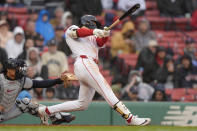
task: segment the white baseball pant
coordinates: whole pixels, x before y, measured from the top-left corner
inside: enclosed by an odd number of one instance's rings
[[[80,87],[78,100],[63,102],[65,103],[58,104],[53,106],[49,106],[48,109],[50,113],[63,112],[61,111],[67,112],[83,110],[87,109],[89,105],[92,101],[93,97],[95,93],[95,89],[100,95],[102,95],[109,105],[113,108],[114,105],[119,101],[117,97],[114,94],[111,88],[100,72],[99,69],[98,65],[96,64],[92,58],[84,58],[78,57],[75,62],[74,66],[74,70],[75,74],[79,80],[80,84]]]

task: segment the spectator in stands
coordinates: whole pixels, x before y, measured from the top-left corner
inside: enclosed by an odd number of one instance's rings
[[[49,15],[48,11],[44,10],[41,10],[37,21],[36,22],[36,32],[40,34],[44,37],[44,45],[46,45],[47,41],[51,40],[54,36],[54,30],[52,25],[50,24],[49,19]]]
[[[50,22],[53,26],[55,28],[57,27],[55,26],[60,26],[62,17],[64,12],[63,8],[61,7],[57,7],[55,10],[55,18],[51,19]]]
[[[6,53],[5,49],[0,47],[0,74],[2,72],[5,61],[8,59],[7,53]]]
[[[82,15],[86,14],[97,15],[101,15],[102,11],[102,7],[101,0],[82,0],[84,1],[78,0],[67,0],[66,4],[65,9],[71,11],[74,17],[74,22],[77,23],[78,23],[78,22],[80,19]]]
[[[29,21],[31,21],[36,22],[38,18],[38,11],[34,10],[36,9],[32,9],[30,10],[29,11]]]
[[[56,95],[58,99],[64,99],[62,100],[69,99],[74,99],[78,98],[79,92],[78,93],[79,89],[79,86],[70,86],[66,88],[65,89],[64,85],[58,85],[56,89],[56,91],[57,95]]]
[[[24,6],[23,2],[22,4],[23,1],[19,0],[6,0],[6,2],[4,6],[18,7]]]
[[[105,9],[112,9],[113,7],[113,0],[101,0],[102,8]]]
[[[157,42],[154,40],[150,40],[149,42],[149,46],[144,48],[143,48],[138,57],[137,66],[136,64],[136,69],[141,70],[143,70],[143,81],[147,83],[149,83],[153,81],[154,79],[155,74],[159,66],[158,65],[156,61],[156,52]]]
[[[28,37],[25,42],[25,43],[23,47],[23,52],[17,57],[20,59],[26,60],[27,52],[27,51],[30,47],[34,47],[34,42],[32,38]]]
[[[66,11],[63,15],[61,19],[61,26],[65,27],[63,28],[66,29],[73,24],[73,17],[70,11]]]
[[[152,30],[151,32],[150,25],[150,24],[148,20],[144,19],[142,19],[139,23],[138,30],[132,38],[133,41],[137,51],[141,51],[143,48],[148,46],[149,45],[149,41],[152,40],[156,40],[156,35]]]
[[[68,56],[72,54],[72,53],[69,47],[66,42],[64,36],[63,38],[64,34],[64,28],[61,26],[57,26],[55,29],[55,38],[54,38],[57,42],[58,43],[57,47],[58,45],[58,50],[63,52]]]
[[[193,12],[192,16],[191,25],[193,28],[193,29],[197,30],[197,9]]]
[[[57,50],[57,43],[58,45],[57,41],[53,40],[52,40],[48,42],[48,50],[50,50],[42,55],[42,61],[45,66],[46,64],[49,70],[49,77],[56,77],[60,76],[61,73],[65,71],[68,71],[68,63],[66,55],[62,52]]]
[[[14,38],[10,39],[7,43],[5,48],[8,54],[8,57],[11,58],[17,58],[20,53],[22,53],[24,44],[25,42],[24,32],[22,28],[18,26],[16,27],[15,28],[13,34],[14,32]]]
[[[37,37],[36,36],[37,34],[35,30],[35,22],[31,20],[28,20],[26,25],[25,32],[25,37],[26,39],[30,37],[31,38]]]
[[[7,21],[8,25],[10,30],[13,31],[13,30],[17,25],[17,20],[14,18],[9,19],[8,16],[8,12],[4,11],[3,10],[0,14],[2,14],[0,16],[0,20],[4,20]]]
[[[192,4],[195,11],[197,8],[197,0],[192,0]]]
[[[162,46],[158,46],[157,48],[156,57],[157,65],[158,63],[159,67],[162,67],[164,63],[164,60],[166,56],[166,49]]]
[[[137,94],[137,98],[138,100],[147,101],[151,99],[152,97],[153,91],[154,93],[154,88],[147,84],[143,82],[139,72],[137,71],[131,71],[129,74],[129,82],[123,90],[124,90],[125,88],[126,92],[131,99],[133,98],[133,94]]]
[[[1,6],[5,4],[6,2],[6,0],[1,0],[0,3]]]
[[[132,42],[131,38],[134,33],[135,28],[133,23],[130,21],[129,21],[124,24],[122,29],[121,32],[116,32],[112,35],[111,42],[111,50],[112,56],[116,56],[120,53],[128,54],[134,52],[133,42]]]
[[[35,47],[37,47],[41,53],[42,51],[43,53],[44,47],[44,37],[43,39],[42,35],[38,34],[37,35],[34,39],[35,39]]]
[[[0,47],[5,48],[6,44],[10,38],[11,39],[13,37],[13,33],[9,31],[9,26],[7,22],[8,21],[2,20],[0,20]]]
[[[175,79],[175,84],[176,88],[196,88],[197,86],[197,67],[193,66],[191,57],[187,55],[185,55],[181,57],[181,65],[178,66],[178,68]]]
[[[54,97],[56,97],[55,94],[55,89],[53,88],[47,88],[45,91],[45,99],[50,100],[58,100]]]
[[[195,55],[196,51],[194,44],[194,40],[191,38],[190,38],[185,41],[186,47],[184,49],[184,54],[188,55],[194,60],[195,59]]]
[[[138,9],[134,15],[139,16],[145,15],[144,14],[144,13],[146,9],[146,7],[145,0],[136,0],[138,1],[132,0],[134,1],[130,0],[118,0],[118,5],[117,5],[119,10],[122,10],[126,12],[126,11],[130,9],[130,7],[131,7],[137,3],[141,4],[140,5],[140,9]]]
[[[122,89],[121,83],[118,83],[111,86],[111,87],[114,93],[118,99],[121,99],[122,95],[121,91]]]
[[[43,65],[39,55],[39,51],[38,49],[34,47],[30,47],[27,52],[27,58],[26,62],[28,67],[30,67],[29,70],[30,75],[31,73],[31,78],[41,77],[43,79],[47,79],[48,77],[48,70],[47,66]]]
[[[168,88],[174,88],[175,82],[175,75],[176,73],[174,59],[173,61],[172,57],[168,56],[167,58],[166,56],[163,66],[158,69],[156,73],[155,79],[157,83],[160,83],[164,85],[165,89]]]
[[[157,84],[155,88],[155,91],[152,97],[152,101],[166,101],[167,100],[164,87],[162,84]]]
[[[157,5],[160,12],[161,16],[170,17],[183,17],[187,14],[189,13],[190,15],[190,17],[193,10],[192,0],[186,0],[188,1],[182,0],[157,0]]]

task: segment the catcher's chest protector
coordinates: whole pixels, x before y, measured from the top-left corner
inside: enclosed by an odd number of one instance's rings
[[[15,80],[16,81],[11,81],[6,79],[3,74],[0,74],[0,105],[1,105],[5,108],[5,112],[9,111],[13,106],[15,103],[15,101],[18,95],[22,89],[22,83],[25,81],[20,81],[22,82]]]

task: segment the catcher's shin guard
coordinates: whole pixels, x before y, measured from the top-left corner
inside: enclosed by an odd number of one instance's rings
[[[24,99],[19,100],[21,99],[17,99],[16,102],[17,107],[23,112],[26,113],[28,113],[34,116],[39,117],[40,117],[41,121],[41,123],[45,125],[49,125],[48,123],[48,119],[44,117],[43,118],[39,116],[38,112],[38,108],[45,105],[38,104],[36,101],[33,101],[28,98],[22,98]]]
[[[131,113],[127,107],[120,101],[119,102],[115,104],[113,108],[115,109],[113,110],[116,110],[124,119],[128,119],[130,117]]]

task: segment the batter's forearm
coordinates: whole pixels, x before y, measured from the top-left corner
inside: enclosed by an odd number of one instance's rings
[[[63,82],[59,77],[58,79],[50,80],[43,80],[41,81],[37,80],[33,80],[33,84],[32,88],[48,88],[53,86],[57,84],[62,84]]]
[[[84,27],[77,29],[76,32],[78,37],[85,37],[93,35],[93,29],[83,28]]]

